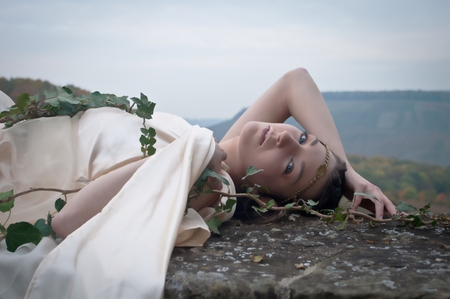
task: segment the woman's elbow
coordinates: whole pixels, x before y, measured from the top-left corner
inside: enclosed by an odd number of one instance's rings
[[[287,72],[283,77],[286,80],[295,84],[299,81],[297,80],[302,80],[309,79],[310,77],[310,75],[306,68],[299,67]]]

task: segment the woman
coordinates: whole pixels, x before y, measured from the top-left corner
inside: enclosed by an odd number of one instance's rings
[[[352,209],[362,206],[372,209],[380,219],[385,210],[392,215],[396,213],[395,207],[379,189],[356,173],[348,161],[332,118],[318,89],[306,69],[296,69],[286,74],[265,92],[238,120],[219,143],[210,142],[212,135],[187,128],[180,120],[168,115],[171,128],[155,128],[159,134],[157,144],[163,149],[151,159],[117,157],[118,148],[129,145],[119,139],[136,132],[127,127],[130,122],[140,124],[140,120],[130,115],[125,117],[119,109],[111,109],[103,116],[101,108],[78,115],[76,130],[102,140],[105,132],[113,132],[106,143],[102,141],[102,150],[98,151],[98,142],[86,142],[87,146],[75,144],[78,152],[62,152],[61,164],[66,156],[76,155],[89,166],[83,171],[75,169],[75,178],[93,180],[69,200],[66,206],[53,219],[52,226],[59,236],[67,239],[51,251],[40,265],[28,290],[28,298],[74,297],[131,297],[162,296],[165,274],[180,222],[183,217],[185,200],[190,188],[179,188],[179,182],[189,186],[206,166],[220,173],[224,163],[229,166],[229,176],[239,189],[248,166],[264,170],[246,179],[244,183],[257,184],[265,187],[258,191],[276,199],[280,206],[301,198],[311,198],[319,201],[319,207],[335,207],[342,194],[343,173],[346,168],[343,192],[352,202]],[[215,194],[208,194],[190,202],[191,206],[203,216],[218,203]],[[294,127],[280,123],[292,115],[309,133],[302,132]],[[117,160],[112,168],[97,166],[104,160]],[[95,114],[95,125],[82,123],[90,114]],[[210,179],[211,186],[215,189],[224,188],[220,182]],[[65,169],[54,177],[67,174],[66,168],[58,164],[53,169]],[[88,146],[93,153],[83,158],[82,153]],[[186,156],[180,163],[172,158],[182,155]],[[109,116],[118,113],[121,123]],[[97,278],[86,280],[86,271]],[[50,129],[56,132],[54,123],[64,119],[56,118]],[[196,139],[197,148],[190,146],[191,139]],[[185,131],[192,137],[184,141]],[[197,156],[195,161],[191,164],[191,155]],[[63,147],[70,151],[73,144]],[[190,238],[182,233],[183,241]],[[370,194],[367,199],[359,194]],[[177,149],[180,140],[185,143]],[[153,175],[150,180],[147,176],[148,172]],[[171,200],[175,195],[180,201]],[[156,176],[161,171],[163,178]],[[59,285],[56,291],[51,286]],[[192,174],[192,164],[196,170]],[[157,118],[154,124],[159,126]],[[38,153],[44,154],[44,148]]]
[[[352,200],[351,209],[362,206],[375,212],[377,218],[382,218],[386,210],[392,217],[396,212],[396,208],[380,189],[363,178],[352,168],[346,156],[332,117],[321,94],[307,70],[299,68],[287,73],[272,86],[237,120],[217,146],[215,154],[208,166],[216,170],[220,170],[221,160],[229,166],[229,174],[238,188],[245,183],[252,183],[263,186],[269,190],[269,196],[276,198],[280,205],[295,201],[300,198],[320,200],[316,209],[336,207],[341,197],[340,185],[344,182],[342,175],[346,168],[343,192],[348,199]],[[56,216],[52,226],[60,236],[65,237],[102,209],[144,161],[137,161],[103,176],[82,189],[63,211]],[[212,194],[190,202],[191,206],[198,211],[215,201],[215,196]],[[282,123],[291,115],[306,129],[305,133],[294,127]],[[248,178],[246,182],[242,181],[248,166],[254,166],[262,171]],[[321,177],[317,175],[317,169],[326,163],[326,173]],[[374,197],[365,197],[359,194],[368,194]],[[215,188],[221,188],[220,183],[216,183]]]

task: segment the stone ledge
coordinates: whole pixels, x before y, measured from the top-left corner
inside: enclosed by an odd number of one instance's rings
[[[394,224],[378,224],[373,229],[368,223],[347,225],[343,231],[334,229],[335,224],[328,225],[314,218],[298,216],[294,222],[285,219],[277,223],[268,225],[248,225],[236,226],[240,222],[233,220],[221,226],[221,236],[214,235],[201,248],[174,248],[166,279],[165,298],[450,298],[450,229],[441,227],[418,230],[409,227],[400,229]],[[250,257],[264,254],[264,259],[259,263],[253,262]]]

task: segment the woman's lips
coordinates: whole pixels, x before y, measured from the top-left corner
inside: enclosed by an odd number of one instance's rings
[[[270,126],[268,126],[268,127],[262,130],[261,138],[260,141],[260,145],[262,145],[267,138],[268,133],[270,130]]]

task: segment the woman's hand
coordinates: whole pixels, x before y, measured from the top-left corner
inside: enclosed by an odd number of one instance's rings
[[[384,194],[381,189],[368,181],[360,175],[350,166],[345,175],[346,178],[344,194],[350,200],[352,200],[351,209],[356,210],[360,206],[370,211],[375,213],[377,219],[382,219],[385,212],[388,212],[392,216],[398,212],[395,206]]]
[[[225,160],[227,158],[227,154],[226,153],[220,146],[217,141],[216,139],[215,141],[215,151],[207,167],[216,172],[218,172],[221,168],[221,162]]]

